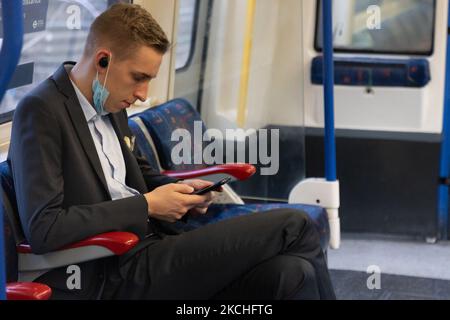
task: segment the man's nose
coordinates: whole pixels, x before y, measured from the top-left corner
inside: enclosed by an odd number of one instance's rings
[[[148,83],[146,83],[139,86],[134,93],[134,96],[141,101],[144,102],[146,101],[148,92]]]

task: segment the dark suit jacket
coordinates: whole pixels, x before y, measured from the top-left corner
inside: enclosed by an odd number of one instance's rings
[[[11,143],[8,157],[12,168],[20,218],[25,236],[35,254],[43,254],[97,234],[113,231],[124,231],[131,232],[144,239],[148,229],[147,203],[143,195],[112,201],[106,183],[96,149],[83,112],[63,64],[56,72],[21,100],[14,115]],[[127,121],[126,111],[108,115],[120,142],[126,166],[126,184],[142,193],[146,193],[158,186],[177,181],[160,174],[149,166],[147,161],[136,152],[130,150],[124,140],[125,136],[132,137]],[[81,264],[82,291],[68,292],[76,297],[91,298],[99,288],[103,265],[108,259]],[[67,278],[66,267],[49,273],[38,281],[45,282],[55,289],[65,291]]]

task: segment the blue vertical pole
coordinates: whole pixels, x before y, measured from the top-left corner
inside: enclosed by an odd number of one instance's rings
[[[448,221],[449,199],[449,187],[448,182],[450,167],[450,34],[448,34],[447,39],[446,70],[445,88],[444,97],[444,108],[443,125],[441,149],[440,168],[440,176],[441,180],[438,192],[438,219],[439,237],[445,241],[448,237]],[[448,26],[450,29],[450,7],[449,5],[448,18]]]
[[[4,234],[4,227],[3,214],[1,210],[0,213],[0,300],[6,300],[6,276],[5,259],[6,255],[5,251]]]
[[[22,0],[2,0],[3,40],[0,55],[0,103],[2,99],[17,65],[19,61],[21,51],[23,42],[23,19]],[[0,211],[0,300],[6,300],[6,278],[4,236],[3,216]]]
[[[333,49],[333,28],[332,5],[332,0],[323,0],[322,3],[323,31],[323,52],[324,60],[323,77],[324,81],[325,123],[325,135],[324,139],[325,143],[325,176],[327,181],[336,181],[336,150],[335,143],[334,120],[334,72]]]

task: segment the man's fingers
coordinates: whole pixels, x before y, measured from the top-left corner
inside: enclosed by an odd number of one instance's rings
[[[190,205],[197,206],[204,204],[210,201],[212,198],[209,191],[209,193],[208,193],[204,195],[189,195],[188,199],[187,200]]]
[[[194,187],[191,186],[187,184],[182,183],[178,183],[176,184],[172,184],[173,186],[173,190],[180,193],[187,194],[191,194],[193,191],[194,193]]]
[[[194,179],[190,180],[185,180],[179,183],[186,184],[187,184],[193,187],[197,190],[202,189],[209,186],[213,185],[213,182],[199,179]]]
[[[207,213],[208,208],[206,207],[202,208],[204,207],[197,207],[193,208],[190,212],[194,214],[194,215],[199,214],[203,215]]]
[[[208,208],[206,207],[204,208],[198,208],[197,211],[201,214],[206,214]]]
[[[212,201],[208,201],[206,202],[205,202],[196,206],[198,208],[208,208],[212,203]]]
[[[208,187],[214,184],[214,183],[210,181],[200,180],[195,180],[195,186],[193,186],[197,189],[200,189]]]

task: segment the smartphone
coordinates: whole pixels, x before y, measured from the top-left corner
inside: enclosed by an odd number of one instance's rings
[[[202,195],[206,193],[211,191],[215,191],[219,189],[220,187],[221,186],[227,183],[231,180],[231,177],[227,177],[210,186],[195,191],[191,194],[200,195]]]

